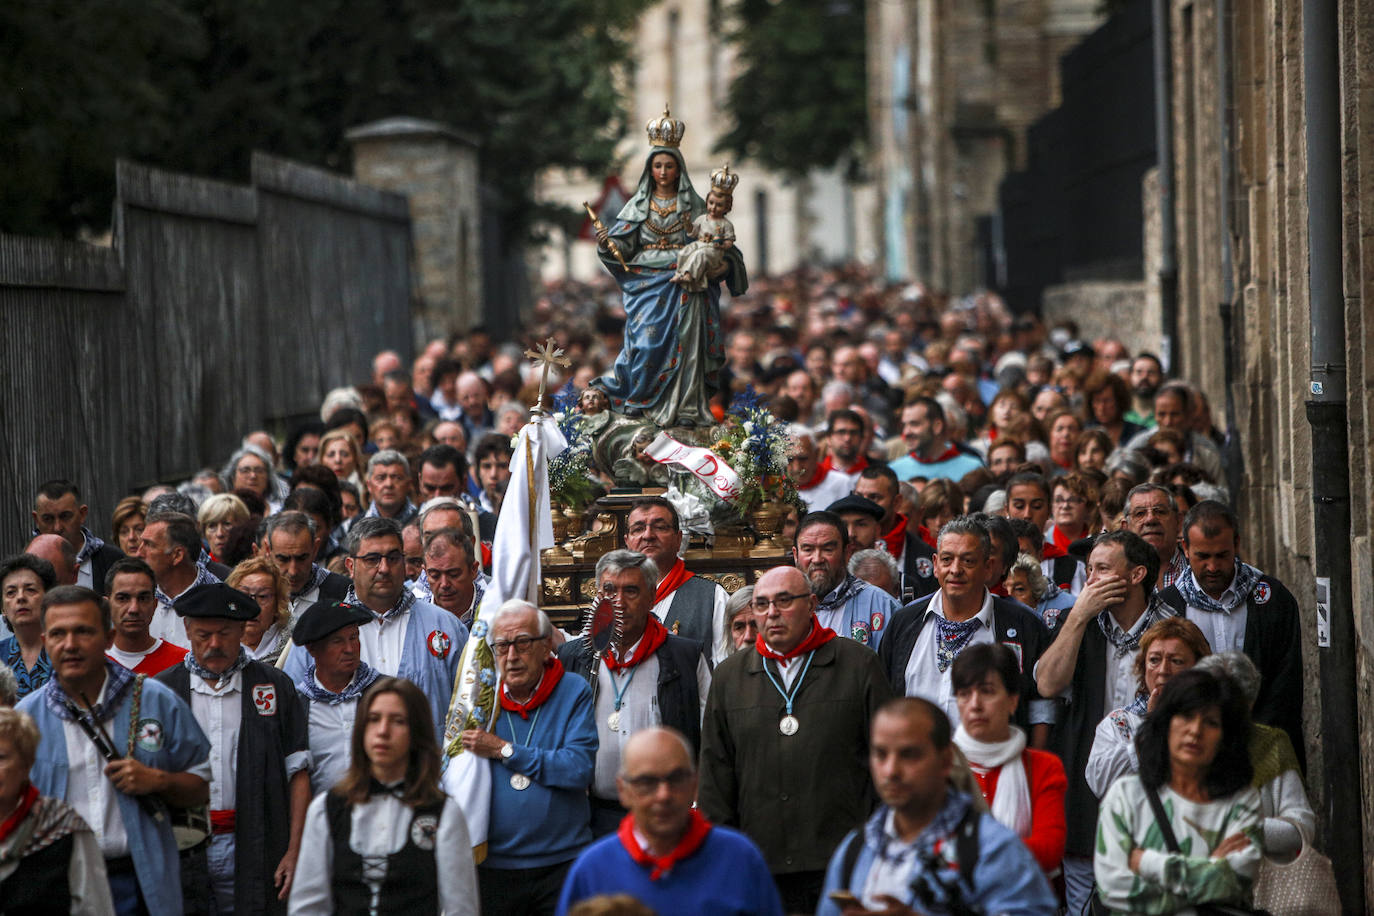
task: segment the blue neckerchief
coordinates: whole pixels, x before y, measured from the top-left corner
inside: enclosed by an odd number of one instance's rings
[[[393,607],[383,614],[379,615],[360,600],[351,584],[346,593],[342,603],[359,606],[368,610],[374,617],[391,618],[406,612],[412,608],[416,600],[410,589],[403,587],[399,599]]]
[[[136,676],[133,672],[110,660],[105,658],[105,668],[108,681],[104,694],[93,703],[92,712],[96,721],[102,721],[111,716],[121,701],[123,693],[134,683]],[[76,721],[69,710],[68,705],[84,710],[85,704],[70,697],[62,688],[57,678],[53,677],[47,684],[44,695],[44,700],[49,709],[63,721]]]
[[[105,546],[105,542],[96,536],[83,526],[81,529],[85,538],[85,542],[81,550],[77,555],[76,560],[76,564],[78,567],[85,563],[90,557]],[[100,588],[102,584],[97,584],[96,588]]]
[[[313,658],[308,664],[303,678],[296,686],[309,700],[332,706],[355,700],[380,676],[380,672],[372,668],[365,662],[361,662],[350,683],[340,693],[333,693],[322,687],[316,677],[316,664]]]
[[[862,580],[851,574],[847,574],[840,584],[828,594],[820,599],[816,611],[820,613],[837,610],[840,608],[862,588]]]
[[[193,652],[187,652],[183,661],[186,668],[194,675],[208,681],[213,681],[217,690],[222,688],[234,674],[241,670],[252,660],[246,649],[240,644],[240,651],[237,657],[225,671],[217,674],[204,667],[196,660]]]
[[[1189,606],[1208,612],[1230,614],[1235,608],[1246,602],[1263,574],[1257,569],[1242,562],[1237,558],[1235,562],[1235,576],[1229,587],[1235,597],[1234,602],[1229,608],[1205,593],[1197,583],[1195,576],[1190,573],[1179,578],[1174,584]]]
[[[198,586],[206,584],[215,584],[221,581],[207,569],[204,562],[204,555],[202,551],[202,560],[197,562],[197,576],[191,585],[181,593],[183,595]],[[174,609],[174,601],[159,587],[155,587],[156,596],[161,604]]]
[[[321,586],[329,575],[329,570],[318,564],[312,564],[312,574],[306,585],[298,592],[294,593],[290,596],[290,600],[295,601],[302,595]]]
[[[1125,707],[1125,711],[1143,718],[1146,714],[1148,710],[1148,695],[1144,693],[1140,693]]]
[[[1110,619],[1110,610],[1104,610],[1096,618],[1103,635],[1114,648],[1116,657],[1121,658],[1139,649],[1139,638],[1155,623],[1162,619],[1176,615],[1172,607],[1161,600],[1157,590],[1151,593],[1145,612],[1140,621],[1133,627],[1134,633],[1125,632]]]

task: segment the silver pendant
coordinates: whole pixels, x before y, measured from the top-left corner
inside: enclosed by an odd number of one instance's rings
[[[530,786],[531,782],[529,778],[525,775],[520,773],[516,773],[511,775],[509,782],[512,788],[517,791],[524,791]]]
[[[618,732],[620,724],[620,714],[619,709],[611,713],[607,718],[607,725],[612,732]]]
[[[779,730],[782,735],[789,736],[796,734],[799,729],[799,721],[795,716],[788,714],[781,719],[779,725]]]

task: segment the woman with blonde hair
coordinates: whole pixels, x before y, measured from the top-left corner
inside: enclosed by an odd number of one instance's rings
[[[361,475],[364,464],[360,444],[345,426],[328,431],[320,440],[319,453],[319,463],[330,469],[341,483],[348,482],[361,491]]]
[[[427,699],[417,686],[404,679],[385,677],[378,679],[360,699],[351,740],[351,763],[348,772],[331,790],[316,797],[308,808],[300,859],[288,906],[290,914],[332,914],[338,909],[386,913],[443,913],[447,916],[477,916],[479,901],[473,852],[463,809],[439,786],[440,756]]]
[[[226,584],[243,592],[254,599],[260,610],[257,617],[246,622],[241,643],[251,658],[275,666],[290,638],[289,586],[285,577],[271,560],[261,557],[254,557],[240,563],[229,575]]]
[[[237,496],[231,493],[223,493],[210,496],[201,505],[197,514],[197,519],[205,538],[212,561],[223,563],[230,543],[234,527],[248,519],[250,514],[246,504]]]

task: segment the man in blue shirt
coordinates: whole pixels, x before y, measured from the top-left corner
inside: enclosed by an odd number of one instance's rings
[[[888,701],[873,718],[869,757],[874,784],[883,803],[862,828],[847,835],[833,854],[827,872],[818,916],[837,916],[850,906],[894,912],[917,912],[931,916],[970,911],[1008,916],[1053,916],[1058,904],[1029,850],[1014,833],[972,806],[972,798],[948,784],[953,764],[950,721],[939,708],[924,699],[910,697]]]
[[[680,732],[659,727],[642,730],[626,743],[616,781],[620,800],[628,810],[616,833],[602,838],[583,853],[574,864],[563,887],[557,913],[561,916],[582,900],[605,894],[630,894],[662,916],[712,914],[753,914],[782,916],[780,896],[760,851],[745,835],[726,827],[713,825],[691,804],[696,795],[697,781],[692,748]]]
[[[900,480],[945,478],[958,481],[966,474],[982,466],[978,458],[961,450],[946,438],[947,425],[943,408],[934,398],[918,397],[909,401],[901,411],[902,437],[910,453],[890,463],[890,467]]]

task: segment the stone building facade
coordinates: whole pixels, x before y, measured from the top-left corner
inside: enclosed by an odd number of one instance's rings
[[[681,149],[694,185],[704,195],[711,172],[731,157],[712,151],[729,126],[725,108],[726,93],[737,70],[733,46],[726,41],[728,5],[717,0],[662,0],[642,13],[633,40],[636,56],[625,90],[632,129],[616,150],[623,165],[619,175],[623,187],[632,194],[641,173],[648,148],[642,124],[662,113],[665,105],[687,126]],[[876,252],[872,224],[862,216],[874,208],[870,187],[845,181],[838,171],[817,172],[795,181],[744,160],[730,165],[741,177],[729,218],[736,228],[739,246],[751,274],[778,273],[809,263],[833,263],[851,259],[872,260]],[[540,274],[547,280],[569,277],[585,279],[603,272],[592,242],[567,238],[557,229],[538,256]],[[539,199],[577,208],[599,195],[604,177],[550,170],[539,177]]]
[[[899,0],[868,4],[870,124],[877,203],[870,217],[879,241],[879,259],[889,279],[914,278],[959,295],[989,284],[988,265],[981,263],[978,219],[997,210],[998,185],[1007,173],[1026,164],[1025,128],[1059,102],[1059,57],[1102,20],[1096,0]]]

